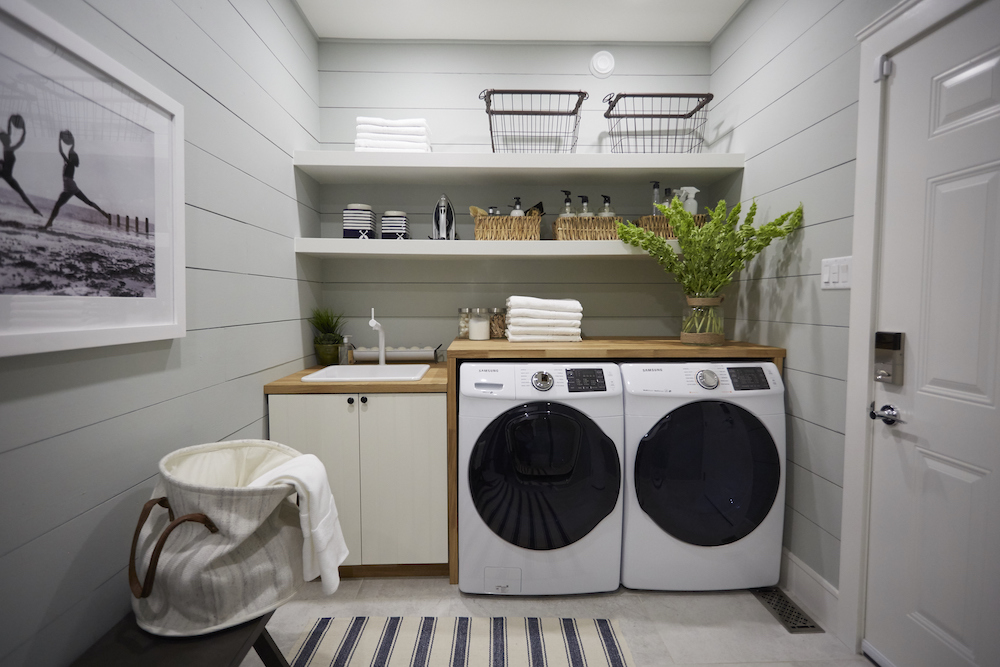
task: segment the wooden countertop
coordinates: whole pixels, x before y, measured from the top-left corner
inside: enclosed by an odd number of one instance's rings
[[[649,359],[662,358],[685,359],[784,359],[785,349],[743,342],[727,341],[720,345],[706,346],[683,344],[676,338],[630,337],[603,337],[599,338],[586,338],[579,342],[567,342],[511,343],[505,339],[494,339],[483,341],[456,339],[448,347],[448,359]]]
[[[445,393],[447,389],[447,364],[442,362],[430,364],[430,368],[421,380],[411,382],[407,381],[321,382],[302,382],[301,378],[313,372],[320,370],[323,366],[317,366],[300,371],[265,385],[264,394],[316,394],[339,393]]]

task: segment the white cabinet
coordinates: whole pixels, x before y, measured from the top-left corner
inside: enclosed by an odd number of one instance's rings
[[[357,394],[269,394],[270,438],[306,453],[315,454],[326,466],[344,534],[350,553],[344,565],[368,565],[448,563],[446,395],[441,393]]]

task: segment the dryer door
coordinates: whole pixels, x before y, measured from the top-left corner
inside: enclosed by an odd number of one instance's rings
[[[470,490],[475,507],[485,523],[501,538],[520,547],[537,550],[558,549],[580,540],[612,512],[617,503],[621,485],[619,455],[614,443],[590,418],[572,407],[558,403],[534,402],[513,408],[493,420],[480,436],[471,453],[468,472]]]
[[[635,488],[639,505],[665,532],[682,541],[699,546],[717,546],[732,543],[751,533],[768,515],[779,490],[781,467],[777,448],[765,426],[751,413],[736,404],[720,401],[696,401],[684,405],[663,417],[640,441],[635,460]]]

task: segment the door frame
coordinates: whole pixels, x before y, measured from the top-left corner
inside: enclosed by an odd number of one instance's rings
[[[873,395],[873,348],[878,300],[878,267],[876,261],[881,251],[882,173],[884,148],[885,78],[878,78],[882,57],[890,57],[985,0],[905,0],[856,35],[861,42],[852,263],[852,290],[850,310],[846,391],[847,402],[842,520],[836,635],[859,653],[864,635],[868,560],[873,422],[867,415]]]

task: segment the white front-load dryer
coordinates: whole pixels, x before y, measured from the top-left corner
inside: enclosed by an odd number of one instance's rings
[[[621,584],[634,589],[685,591],[737,589],[770,586],[779,582],[785,494],[785,430],[784,385],[773,362],[719,362],[687,363],[627,363],[621,365],[624,388],[626,447],[624,517]]]
[[[621,375],[617,363],[465,362],[459,368],[458,455],[459,494],[458,499],[459,589],[469,594],[550,595],[613,591],[619,587],[622,523],[622,471],[624,460],[624,426]]]

